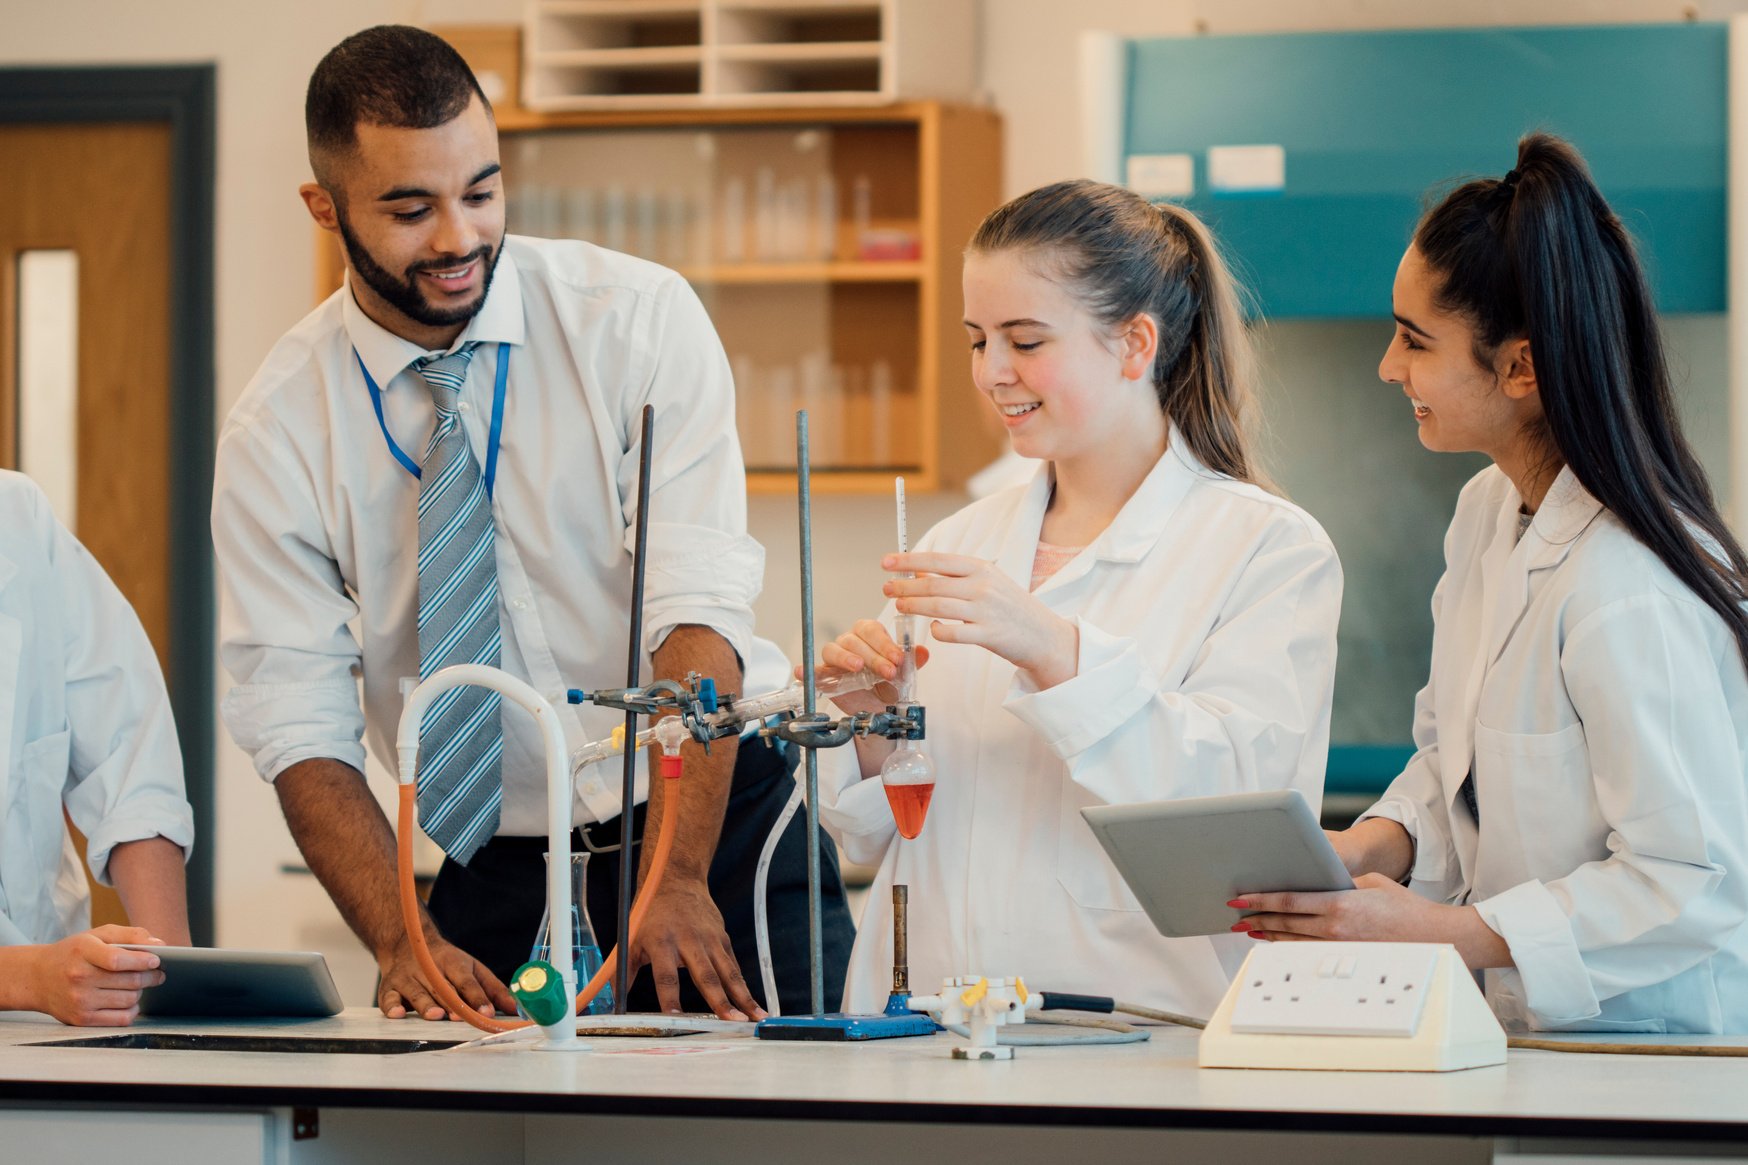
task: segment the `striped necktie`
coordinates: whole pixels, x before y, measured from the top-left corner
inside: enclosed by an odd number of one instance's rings
[[[414,366],[432,392],[438,420],[422,463],[419,498],[418,617],[421,679],[452,664],[498,665],[501,641],[492,511],[483,476],[458,419],[459,398],[476,345],[470,343],[450,355],[424,358]],[[445,692],[425,713],[416,783],[420,823],[426,834],[462,865],[497,829],[502,792],[500,762],[503,744],[498,693],[470,685]]]

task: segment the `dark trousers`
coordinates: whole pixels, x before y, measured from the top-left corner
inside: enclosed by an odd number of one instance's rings
[[[429,913],[445,938],[487,965],[506,984],[529,956],[545,904],[545,837],[497,837],[482,847],[466,867],[445,858],[429,897]],[[707,881],[752,996],[767,1006],[758,959],[754,917],[755,878],[760,852],[795,787],[784,754],[749,740],[739,748],[721,835]],[[767,914],[772,960],[783,1013],[804,1014],[811,1010],[805,810],[803,806],[790,821],[774,852],[768,876]],[[839,1006],[854,933],[833,846],[822,833],[821,871],[824,1004],[829,1011]],[[604,955],[616,944],[620,854],[593,855],[587,866],[588,914]],[[631,983],[629,1011],[649,1013],[660,1010],[648,968]],[[589,838],[598,846],[619,844],[623,817],[589,827]],[[683,968],[680,1005],[687,1011],[708,1012],[708,1007]],[[639,804],[633,814],[633,834],[642,839],[646,808]],[[580,835],[573,834],[573,853],[582,851]]]

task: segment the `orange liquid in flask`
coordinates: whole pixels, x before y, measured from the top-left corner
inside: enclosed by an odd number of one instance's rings
[[[907,839],[915,839],[922,831],[935,785],[931,782],[924,784],[885,784],[885,792],[900,834]]]

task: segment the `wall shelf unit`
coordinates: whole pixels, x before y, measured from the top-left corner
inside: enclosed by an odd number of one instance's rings
[[[804,406],[810,412],[815,488],[823,493],[889,492],[896,472],[916,491],[956,488],[996,456],[1006,440],[971,385],[960,315],[960,254],[977,223],[1000,202],[1000,119],[990,111],[925,101],[870,107],[780,107],[534,112],[518,103],[516,30],[482,26],[439,29],[483,78],[493,76],[511,232],[581,239],[663,263],[689,279],[708,308],[735,371],[739,427],[750,492],[786,493],[794,489],[793,413]],[[318,253],[320,295],[339,287],[344,264],[333,238],[322,233]],[[738,3],[785,14],[832,5]]]
[[[975,76],[975,5],[969,0],[574,0],[530,0],[524,25],[527,51],[522,98],[528,107],[546,112],[627,108],[683,108],[697,105],[802,106],[889,104],[900,96],[963,97]]]

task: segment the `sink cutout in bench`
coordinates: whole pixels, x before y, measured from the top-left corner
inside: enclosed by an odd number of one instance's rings
[[[457,1046],[460,1040],[338,1038],[137,1032],[128,1034],[74,1038],[25,1044],[30,1047],[105,1048],[126,1048],[165,1051],[171,1050],[324,1054],[401,1054],[445,1049]]]

